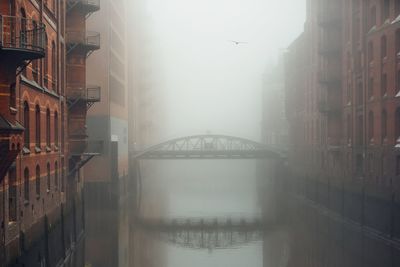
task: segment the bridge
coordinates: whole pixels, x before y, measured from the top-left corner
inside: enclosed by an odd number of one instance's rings
[[[164,220],[138,218],[136,224],[139,228],[154,235],[162,240],[177,246],[195,249],[218,249],[239,247],[253,242],[262,241],[266,231],[271,231],[274,225],[263,222],[261,218],[245,219],[233,219],[229,218],[225,220],[216,219],[188,218],[184,219]]]
[[[222,135],[194,135],[170,140],[156,145],[139,152],[134,153],[135,159],[250,159],[263,158],[278,159],[282,158],[284,153],[275,148],[250,140],[238,137]]]

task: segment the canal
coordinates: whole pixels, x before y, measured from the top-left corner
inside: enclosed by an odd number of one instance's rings
[[[249,266],[253,267],[270,266],[274,267],[286,266],[289,251],[288,247],[288,235],[284,228],[269,227],[269,221],[275,220],[272,181],[273,165],[263,160],[236,160],[142,160],[139,164],[140,172],[138,202],[136,216],[136,224],[133,235],[135,240],[134,245],[129,254],[133,255],[135,266],[152,266],[156,267],[167,266],[175,267],[194,266]],[[157,225],[149,230],[148,224]],[[237,223],[238,227],[228,227]],[[255,227],[254,222],[259,222]]]

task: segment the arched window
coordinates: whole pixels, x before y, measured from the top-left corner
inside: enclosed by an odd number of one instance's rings
[[[395,134],[396,142],[399,143],[400,143],[400,107],[396,109],[395,120]]]
[[[17,221],[17,198],[16,169],[16,168],[14,163],[9,169],[8,174],[8,180],[9,186],[8,191],[9,199],[8,204],[9,202],[9,221],[12,222]]]
[[[51,186],[51,176],[50,167],[50,163],[47,163],[47,192],[50,192]]]
[[[357,124],[357,144],[359,145],[363,145],[364,141],[364,125],[363,116],[361,115],[359,115],[357,119],[358,119]]]
[[[381,94],[382,96],[386,96],[387,94],[387,74],[385,73],[383,73],[381,77]]]
[[[371,77],[370,76],[368,87],[368,97],[371,98],[374,96],[374,79]]]
[[[30,197],[30,193],[29,191],[30,187],[29,182],[29,169],[27,168],[25,168],[24,173],[24,197],[25,201],[29,201]]]
[[[370,141],[373,140],[374,136],[374,115],[372,111],[369,112],[368,121],[368,136]]]
[[[43,72],[44,78],[44,84],[48,89],[48,62],[49,58],[48,47],[48,40],[47,33],[45,33],[44,41],[45,49],[45,57],[43,58],[44,74]]]
[[[390,14],[389,15],[390,9],[390,0],[385,0],[383,1],[382,12],[382,23],[383,23],[388,19]]]
[[[15,0],[9,0],[9,5],[10,11],[9,15],[11,16],[15,16]]]
[[[381,38],[381,58],[383,59],[387,57],[387,39],[385,35],[384,34]]]
[[[40,177],[40,167],[38,164],[36,167],[36,196],[39,197],[40,197],[41,193],[40,186],[41,188]]]
[[[398,0],[393,1],[395,2],[395,14],[396,16],[400,15],[400,1]]]
[[[37,29],[38,29],[36,21],[33,21],[33,36],[32,34],[33,41],[32,39],[33,43],[32,45],[35,47],[39,47],[38,37],[37,33]],[[35,81],[38,82],[38,60],[33,60],[32,63],[32,74]]]
[[[348,144],[351,144],[352,136],[352,124],[351,115],[347,115],[347,130],[348,140]]]
[[[25,101],[24,104],[24,129],[25,127],[24,136],[24,145],[28,150],[30,147],[30,129],[29,112],[29,106],[27,101]]]
[[[50,119],[50,111],[48,108],[46,111],[46,144],[49,149],[51,145],[51,131],[50,122],[51,124]]]
[[[21,17],[21,30],[20,37],[21,47],[25,47],[27,44],[27,24],[26,13],[24,8],[22,8],[20,9]]]
[[[58,146],[59,140],[59,128],[58,113],[59,112],[55,111],[54,116],[54,140],[55,146],[59,147]]]
[[[14,83],[10,85],[10,97],[9,99],[10,103],[10,107],[16,109],[16,84]]]
[[[381,124],[382,122],[381,129],[382,137],[382,141],[386,139],[387,137],[387,114],[386,110],[383,110],[382,113]]]
[[[363,105],[363,88],[362,83],[358,83],[357,88],[357,104],[359,105]]]
[[[56,160],[55,164],[54,175],[54,181],[55,189],[57,192],[58,188],[59,182],[58,178],[59,180],[58,173],[58,163]]]
[[[24,8],[21,8],[20,10],[21,26],[21,30],[19,34],[20,35],[18,39],[18,34],[16,35],[17,39],[16,42],[20,42],[19,46],[22,48],[26,48],[27,44],[27,24],[26,13]],[[22,71],[22,73],[26,78],[27,74],[26,71],[26,67],[24,67]]]
[[[52,56],[51,62],[52,60],[52,88],[54,91],[58,91],[56,90],[57,80],[57,65],[56,46],[54,41],[52,41],[52,45],[51,47],[52,51],[51,54],[52,52],[51,58]]]
[[[370,21],[370,26],[371,28],[376,25],[376,6],[374,6],[371,8]]]
[[[373,62],[374,58],[374,46],[372,41],[371,40],[368,44],[368,52],[369,62]]]
[[[40,115],[41,117],[40,111],[40,107],[38,103],[35,108],[35,131],[36,135],[35,138],[36,142],[35,143],[37,148],[41,148],[41,124]]]

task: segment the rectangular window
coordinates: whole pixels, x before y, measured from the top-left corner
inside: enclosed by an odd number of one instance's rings
[[[374,93],[374,79],[372,78],[369,79],[368,90],[368,97],[371,98],[373,97]]]
[[[382,96],[386,96],[387,94],[387,76],[386,74],[382,74],[381,79],[381,92]]]
[[[383,1],[382,14],[382,21],[383,19],[382,23],[383,23],[389,18],[390,12],[390,0],[385,0]]]

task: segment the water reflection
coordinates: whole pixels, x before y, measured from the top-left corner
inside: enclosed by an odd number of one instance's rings
[[[140,162],[140,200],[135,225],[135,244],[134,248],[135,266],[232,266],[286,266],[289,252],[288,246],[289,238],[286,231],[271,226],[269,222],[273,219],[271,203],[266,203],[270,197],[265,197],[269,184],[265,167],[269,164],[255,160],[172,160],[152,161],[148,160]]]

